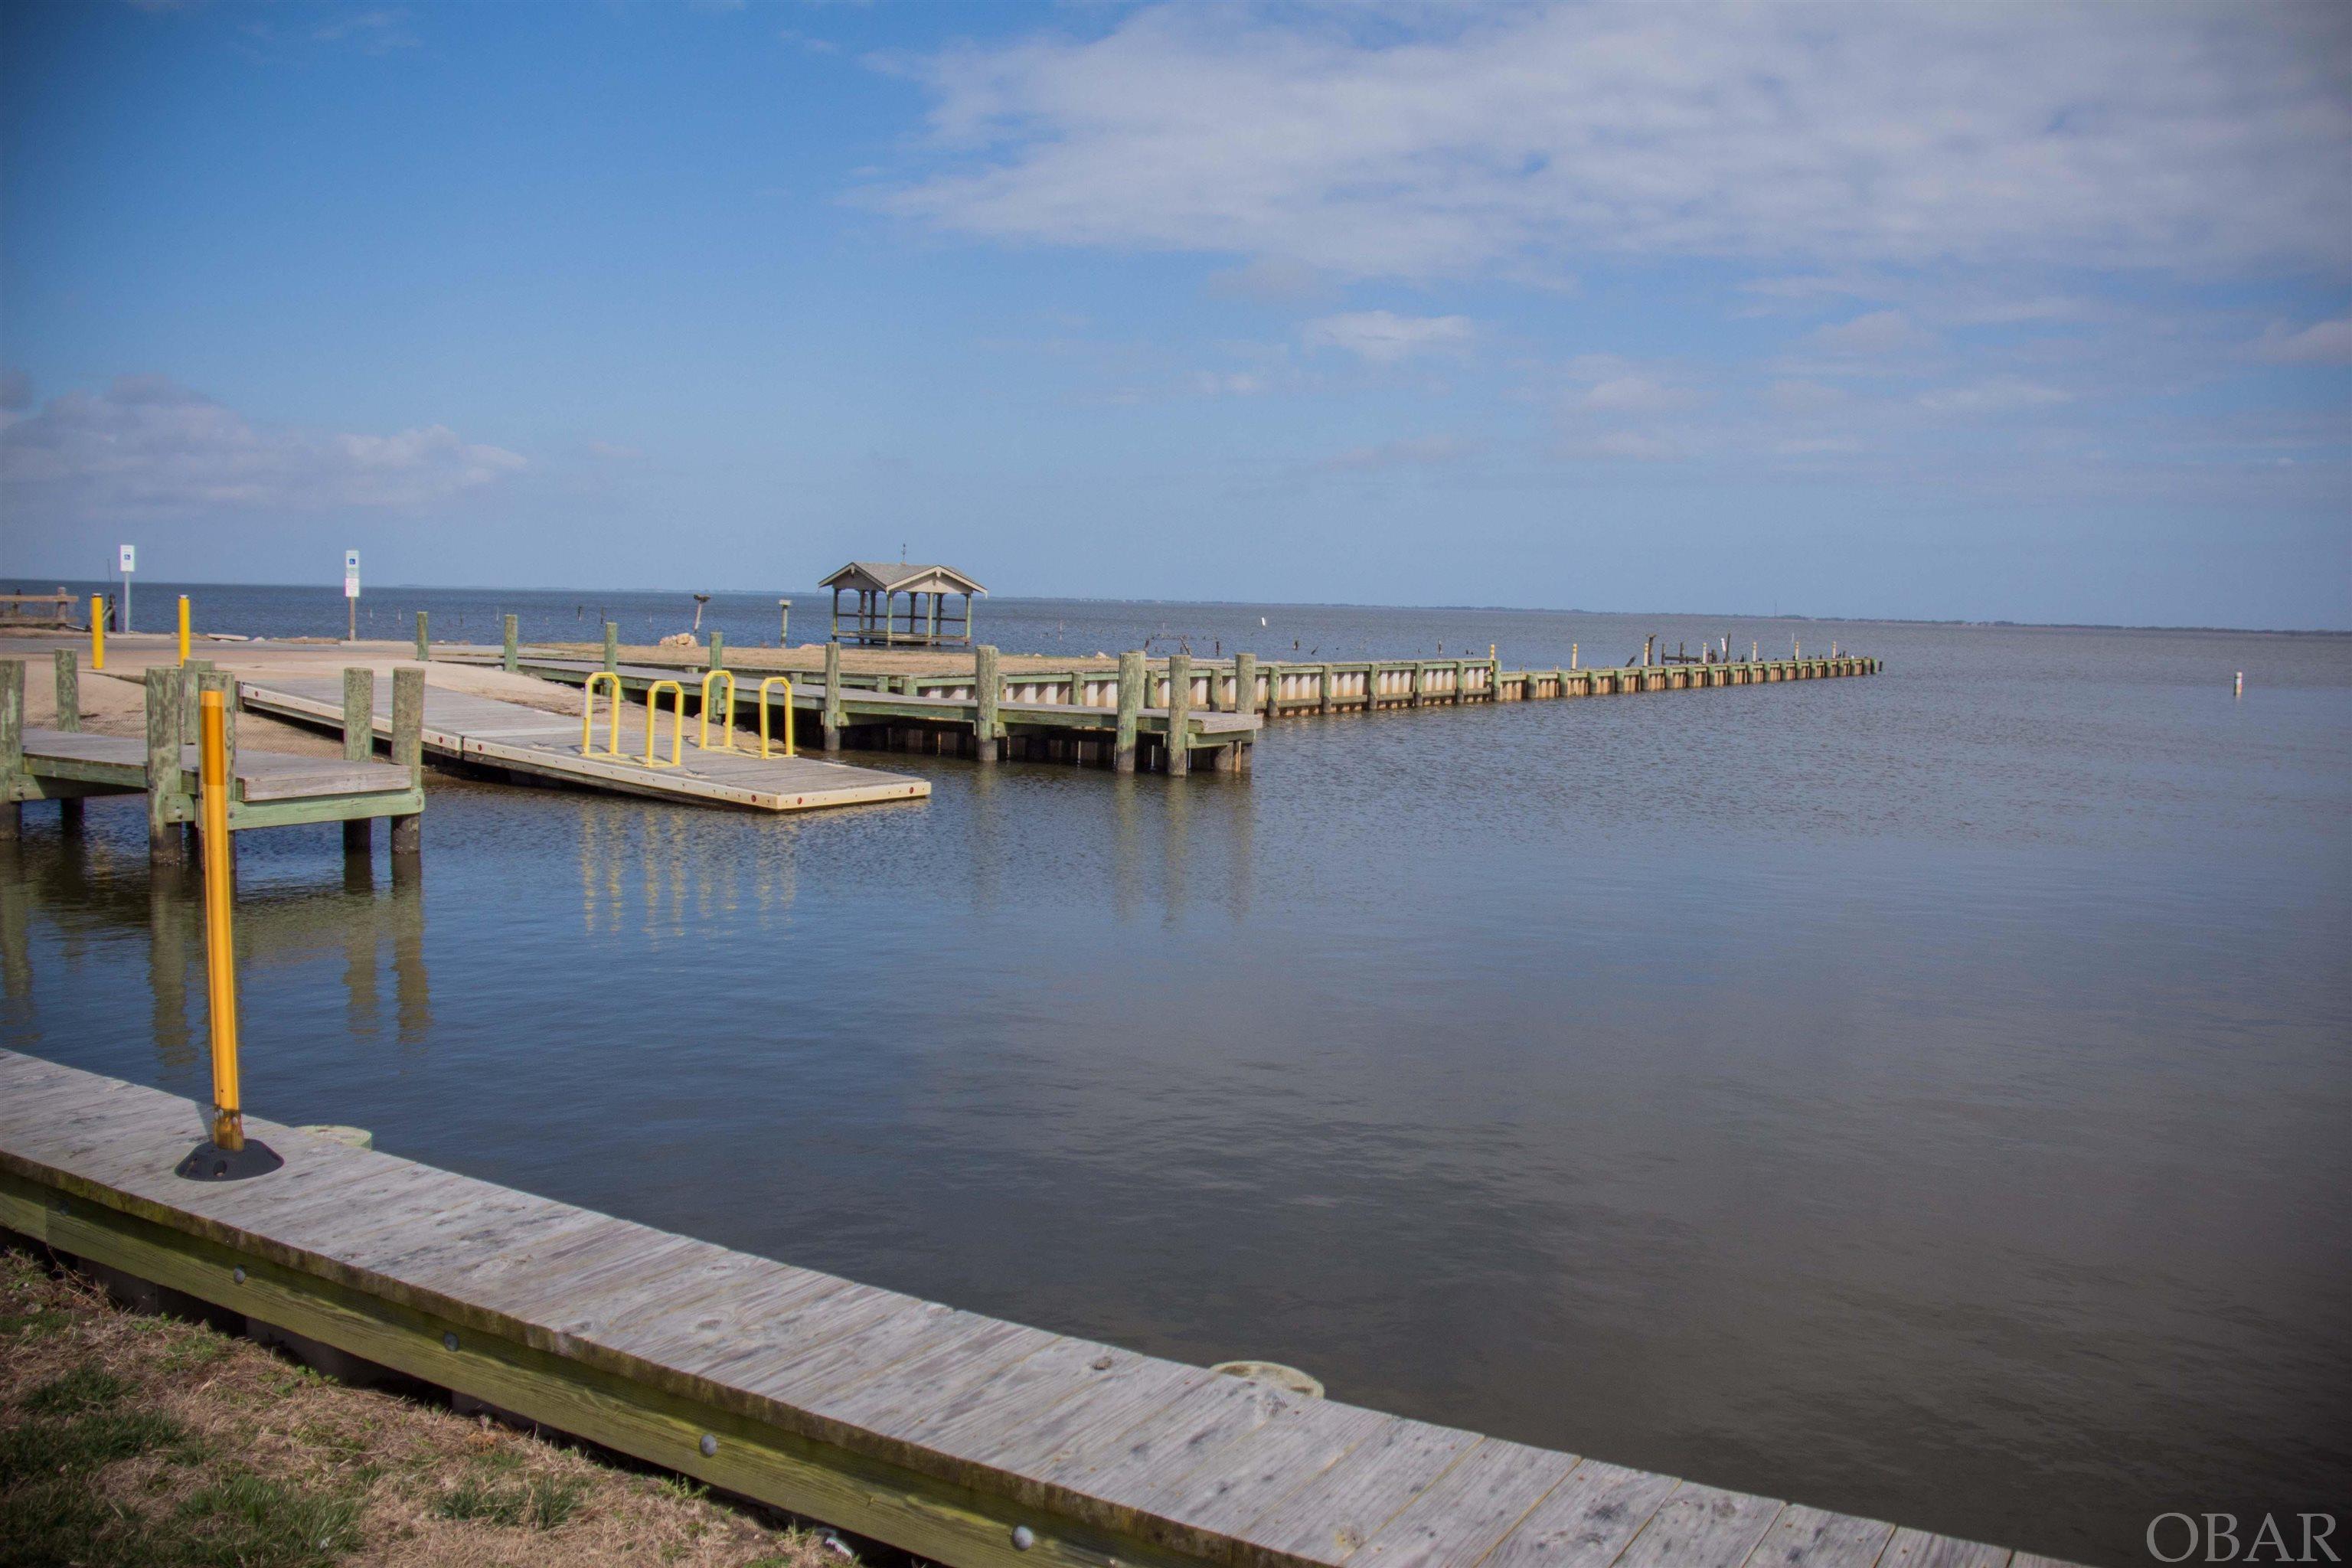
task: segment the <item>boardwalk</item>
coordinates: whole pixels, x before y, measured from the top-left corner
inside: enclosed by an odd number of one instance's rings
[[[681,765],[651,769],[643,763],[643,711],[623,711],[622,757],[610,756],[611,721],[600,716],[593,729],[593,755],[581,753],[581,721],[520,704],[427,687],[424,698],[423,742],[426,755],[590,788],[676,801],[783,812],[927,797],[931,785],[923,780],[805,757],[760,759],[755,751],[698,750],[689,724]],[[274,676],[239,681],[240,700],[249,710],[320,726],[340,726],[343,715],[341,682],[320,678]],[[375,727],[380,736],[390,734],[391,710],[387,681],[376,681]],[[664,757],[668,756],[669,720],[665,716],[659,730]]]
[[[1258,1568],[2045,1568],[2045,1560],[1353,1407],[895,1294],[257,1121],[251,1130],[287,1158],[283,1169],[241,1184],[191,1184],[171,1173],[203,1129],[196,1106],[151,1089],[0,1050],[0,1225],[77,1257],[719,1486],[962,1568],[1210,1564]]]

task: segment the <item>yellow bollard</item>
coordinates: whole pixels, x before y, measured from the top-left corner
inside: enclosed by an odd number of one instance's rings
[[[233,925],[233,855],[228,826],[228,775],[224,692],[210,689],[201,693],[200,802],[213,1100],[210,1138],[183,1160],[176,1173],[188,1179],[213,1181],[243,1179],[278,1168],[284,1161],[262,1142],[246,1139],[242,1117]]]
[[[784,694],[784,757],[794,757],[794,736],[793,695],[792,683],[787,677],[774,676],[763,679],[759,689],[759,716],[761,760],[771,758],[769,693],[771,688],[781,685]]]
[[[647,689],[647,749],[644,761],[648,768],[675,767],[682,765],[683,747],[683,690],[679,682],[669,680],[657,680]],[[673,695],[673,747],[671,758],[666,762],[658,759],[656,742],[660,693],[666,687]]]
[[[103,598],[94,595],[90,601],[90,626],[92,643],[92,669],[103,671],[104,667],[105,635],[103,615]]]
[[[593,716],[599,682],[609,683],[612,714],[607,754],[617,757],[621,754],[618,742],[622,692],[619,677],[612,672],[598,671],[591,674],[585,684],[581,752],[583,756],[593,753],[592,735]]]
[[[737,686],[731,672],[722,668],[714,668],[707,672],[701,682],[700,700],[701,707],[698,750],[708,751],[712,749],[709,741],[711,710],[711,688],[713,680],[723,679],[726,684],[726,696],[721,722],[721,750],[733,751],[732,722]]]
[[[185,595],[178,597],[177,626],[179,663],[184,666],[188,662],[190,651],[190,600]]]

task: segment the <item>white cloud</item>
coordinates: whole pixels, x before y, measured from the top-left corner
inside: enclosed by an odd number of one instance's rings
[[[1650,374],[1633,374],[1610,377],[1591,386],[1578,401],[1578,405],[1589,411],[1606,413],[1640,413],[1659,412],[1685,406],[1694,400],[1694,395],[1687,389]]]
[[[2275,363],[2317,364],[2352,364],[2352,317],[2320,321],[2298,331],[2290,331],[2283,323],[2274,323],[2254,347],[2258,357]]]
[[[1341,471],[1370,471],[1412,466],[1430,466],[1459,461],[1474,450],[1472,444],[1457,437],[1442,435],[1423,437],[1402,438],[1353,448],[1324,459],[1318,467]]]
[[[1913,325],[1908,317],[1897,310],[1869,313],[1842,323],[1822,327],[1810,335],[1809,345],[1817,350],[1834,354],[1881,356],[1930,345],[1934,339]]]
[[[1350,278],[1501,274],[1558,280],[1595,257],[1738,256],[1797,266],[2056,263],[2202,273],[2279,263],[2335,269],[2352,262],[2352,226],[2345,225],[2352,157],[2352,16],[2341,7],[1894,6],[1818,10],[1794,5],[1745,8],[1585,6],[1262,14],[1235,7],[1167,6],[1133,13],[1091,37],[1053,34],[898,63],[933,92],[934,169],[862,194],[877,206],[967,234],[1004,239],[1265,258]]]
[[[1786,415],[1807,415],[1819,413],[1836,407],[1848,401],[1847,395],[1839,388],[1818,382],[1803,380],[1783,380],[1770,384],[1764,391],[1764,401],[1772,411]]]
[[[1967,386],[1939,389],[1921,394],[1916,401],[1930,412],[1960,415],[2000,413],[2071,402],[2071,395],[2062,390],[2015,377],[2003,376]]]
[[[183,513],[226,507],[283,510],[419,506],[495,482],[526,467],[523,457],[496,447],[466,442],[446,426],[434,425],[384,436],[257,426],[164,376],[119,376],[104,393],[68,392],[0,430],[0,482],[14,507],[93,518]]]
[[[1326,316],[1309,321],[1302,328],[1302,338],[1309,346],[1335,348],[1351,353],[1368,363],[1386,364],[1429,353],[1457,353],[1467,347],[1474,335],[1472,323],[1465,316],[1404,317],[1383,310]]]

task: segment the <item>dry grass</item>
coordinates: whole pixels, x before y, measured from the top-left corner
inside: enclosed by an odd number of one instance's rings
[[[300,1568],[325,1564],[472,1565],[674,1563],[689,1568],[850,1568],[840,1551],[811,1529],[774,1528],[682,1480],[618,1468],[568,1447],[408,1398],[331,1382],[249,1342],[194,1323],[120,1310],[92,1286],[12,1248],[0,1251],[0,1568],[37,1564],[153,1564],[160,1568]]]

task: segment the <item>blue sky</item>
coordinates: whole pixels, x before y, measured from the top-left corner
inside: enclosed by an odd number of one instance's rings
[[[155,579],[332,582],[355,546],[376,583],[757,589],[802,586],[848,557],[911,553],[963,564],[999,593],[2352,627],[2352,13],[2339,7],[1456,7],[5,4],[0,24],[0,577],[92,576],[124,540]]]

